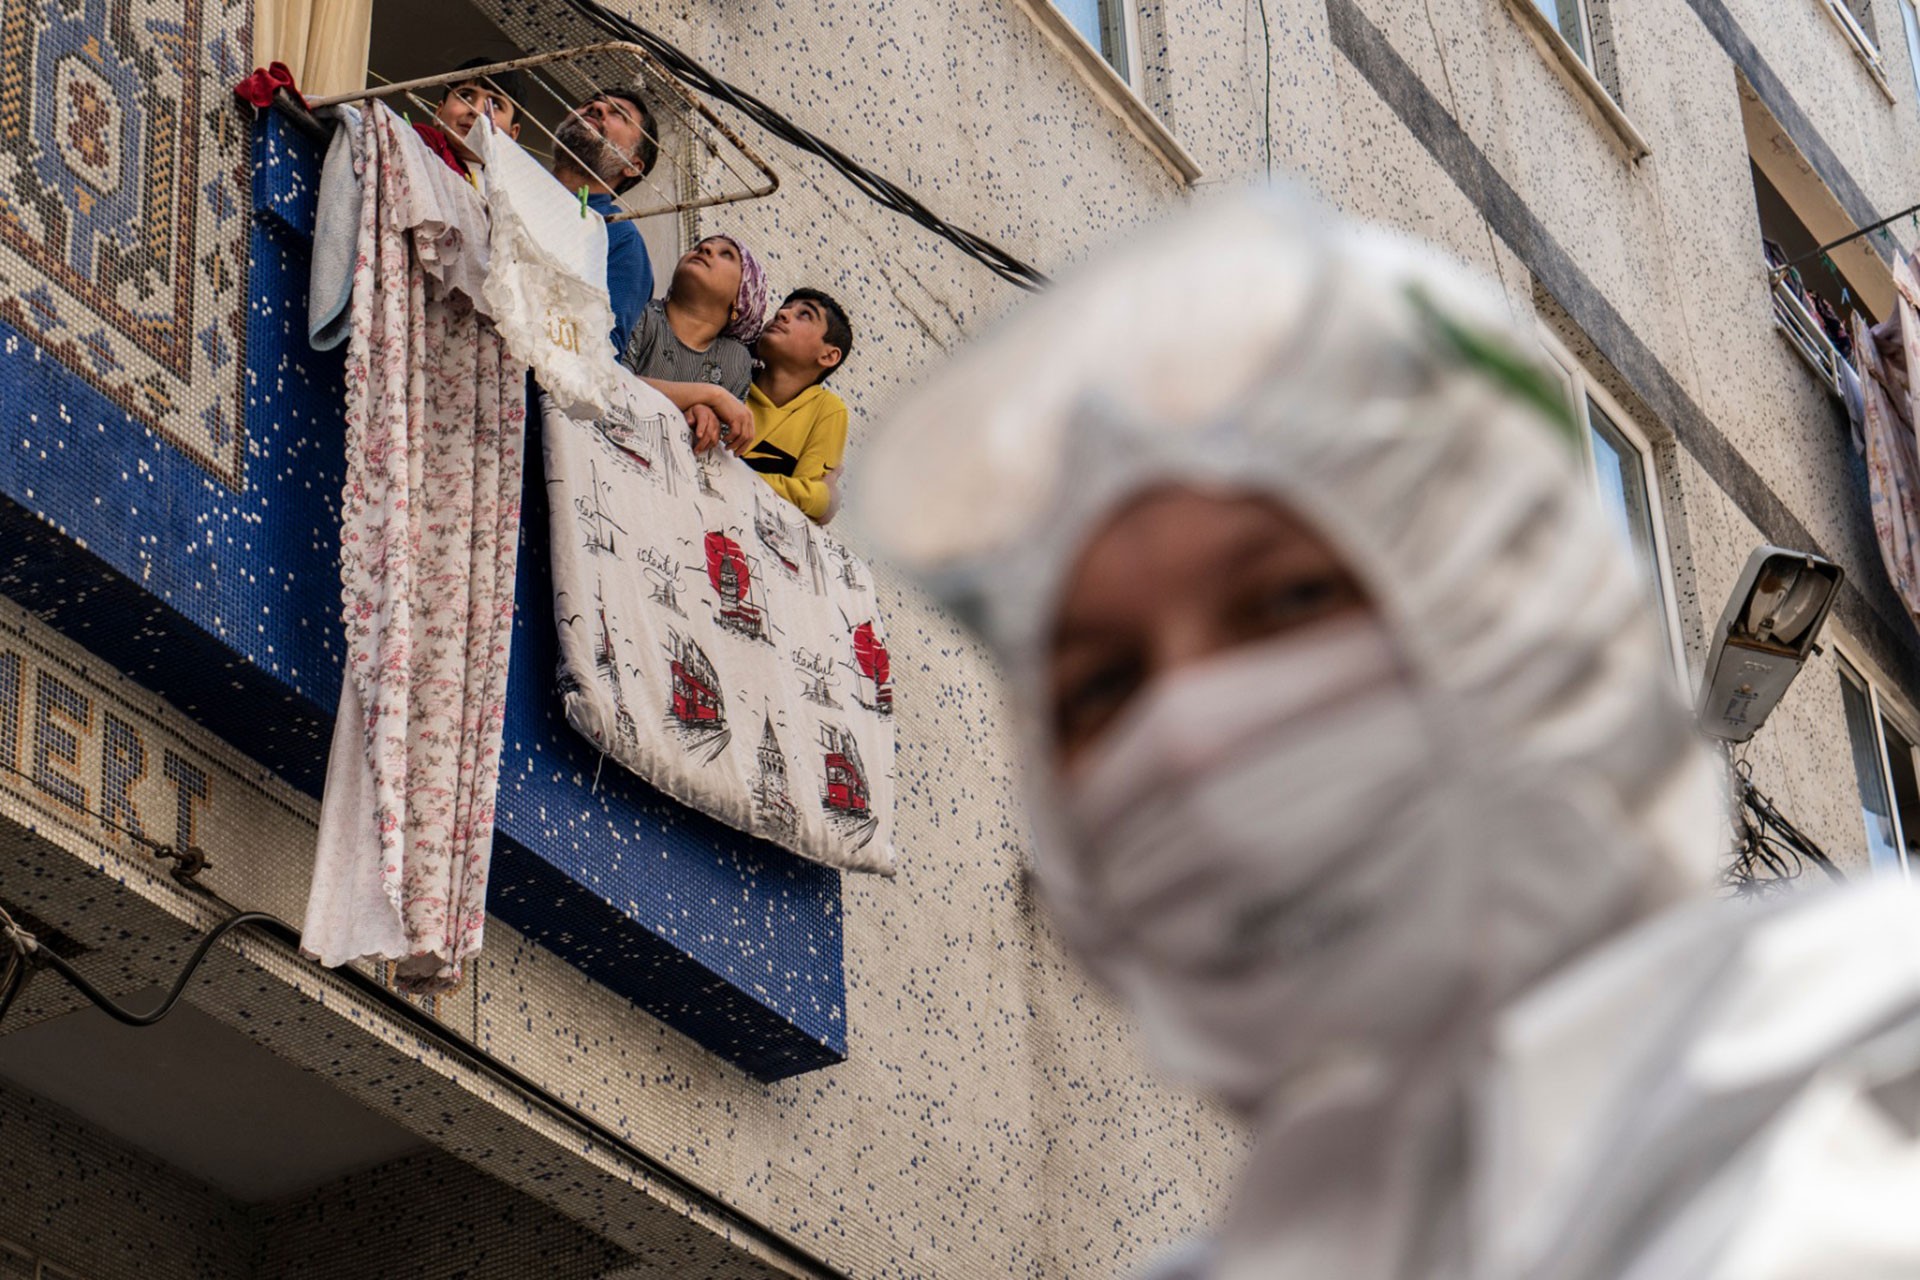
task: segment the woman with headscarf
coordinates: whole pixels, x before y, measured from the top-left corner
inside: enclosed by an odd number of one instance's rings
[[[1263,196],[1173,226],[1041,298],[911,396],[876,444],[855,509],[877,541],[987,638],[1025,718],[1038,885],[1071,951],[1128,1003],[1162,1065],[1226,1103],[1255,1133],[1252,1160],[1218,1237],[1165,1274],[1220,1278],[1555,1280],[1920,1276],[1920,1106],[1905,1086],[1920,1063],[1920,961],[1912,902],[1888,889],[1808,897],[1766,910],[1713,902],[1703,893],[1727,840],[1718,769],[1693,734],[1643,595],[1580,477],[1556,391],[1536,374],[1499,301],[1415,247]]]
[[[735,236],[720,234],[704,238],[680,258],[665,297],[651,301],[635,324],[621,360],[686,414],[695,434],[696,449],[704,451],[723,439],[738,451],[750,446],[754,433],[753,417],[745,402],[753,371],[752,348],[765,322],[768,286],[759,260]]]

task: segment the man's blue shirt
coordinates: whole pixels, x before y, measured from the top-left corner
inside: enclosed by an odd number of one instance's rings
[[[645,244],[634,222],[607,223],[608,243],[607,282],[615,324],[610,337],[617,353],[624,350],[629,333],[653,295],[654,287],[653,273]],[[619,212],[620,207],[612,195],[597,192],[588,198],[589,207],[603,216]]]

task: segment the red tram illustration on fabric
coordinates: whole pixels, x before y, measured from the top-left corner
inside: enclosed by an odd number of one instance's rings
[[[720,624],[728,629],[752,639],[770,640],[764,605],[755,586],[752,559],[735,540],[718,531],[710,531],[705,534],[704,544],[709,582],[719,599],[717,618]]]
[[[708,656],[694,640],[671,627],[668,631],[669,679],[666,720],[687,745],[688,749],[710,763],[724,751],[731,739],[719,677]]]
[[[841,726],[821,724],[821,743],[824,750],[825,777],[824,808],[849,815],[866,816],[869,806],[869,786],[853,734]]]
[[[670,631],[673,655],[670,662],[672,715],[685,725],[724,723],[724,709],[718,690],[718,679],[710,661],[697,644],[675,631]]]

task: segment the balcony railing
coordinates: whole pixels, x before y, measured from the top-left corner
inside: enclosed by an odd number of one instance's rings
[[[1819,322],[1785,278],[1774,280],[1772,287],[1773,307],[1778,328],[1835,398],[1844,398],[1843,366],[1851,372],[1851,365],[1836,347]]]

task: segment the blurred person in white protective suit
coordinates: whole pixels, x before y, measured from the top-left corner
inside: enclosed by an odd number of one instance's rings
[[[1849,1280],[1920,1276],[1920,914],[1907,891],[1885,887],[1803,895],[1766,907],[1715,901],[1708,889],[1729,842],[1718,762],[1694,735],[1643,593],[1579,472],[1566,414],[1497,296],[1408,242],[1334,221],[1295,198],[1262,194],[1175,223],[1041,297],[911,395],[879,436],[853,507],[871,538],[986,637],[1025,719],[1038,886],[1070,950],[1129,1005],[1160,1064],[1229,1105],[1256,1135],[1250,1163],[1218,1233],[1156,1274],[1212,1280],[1653,1280]]]

